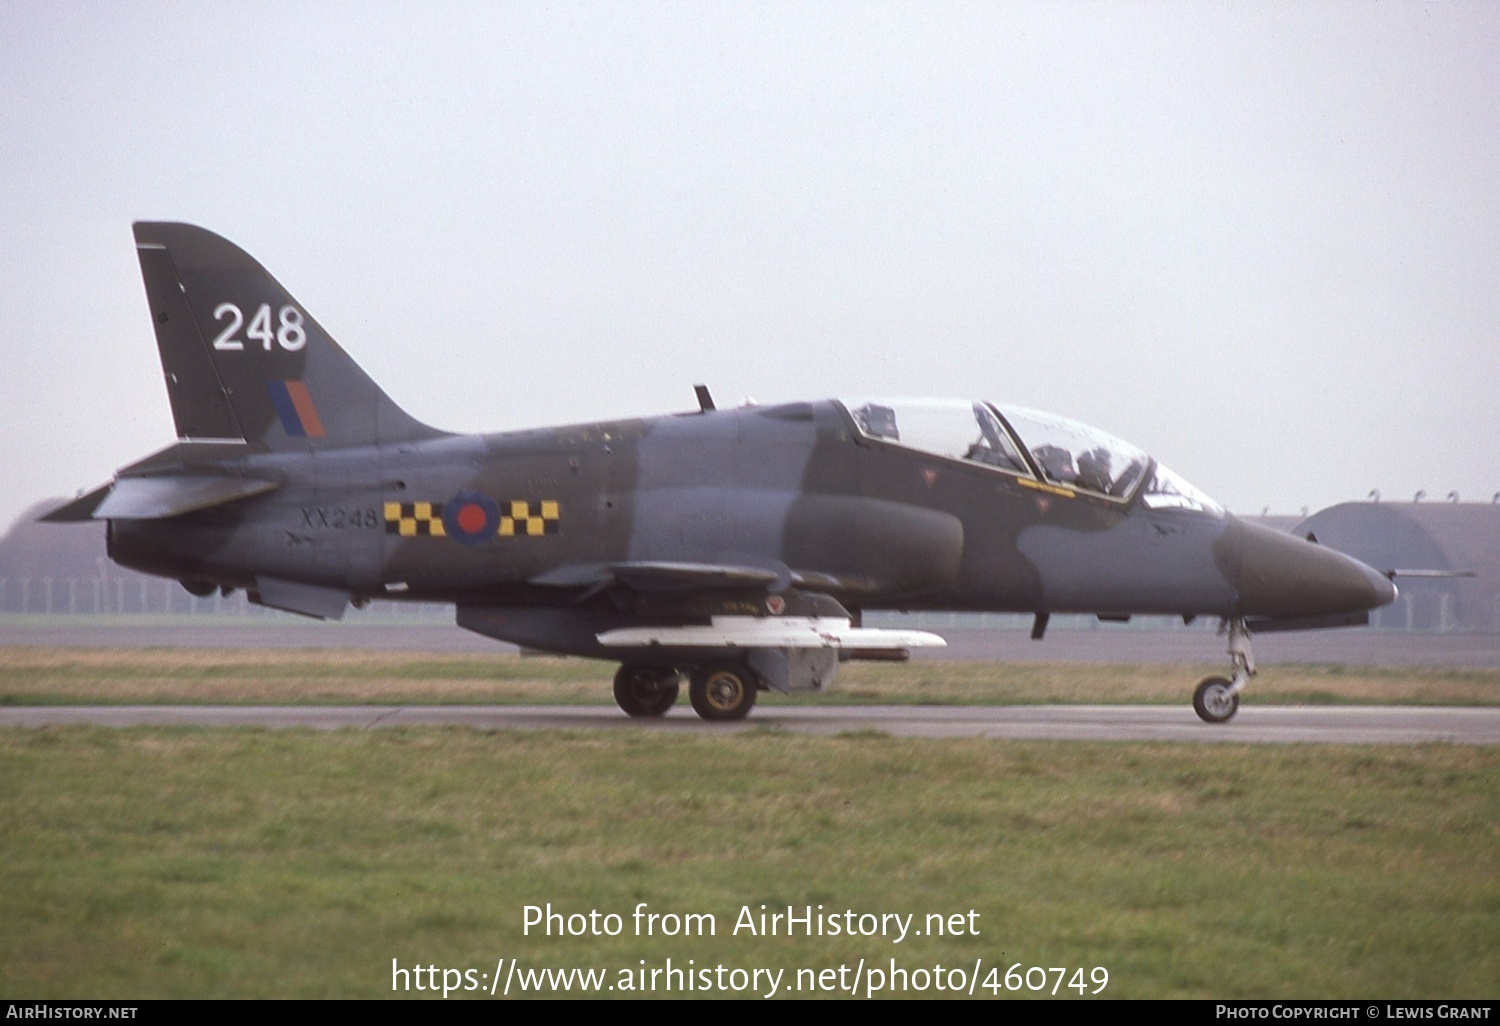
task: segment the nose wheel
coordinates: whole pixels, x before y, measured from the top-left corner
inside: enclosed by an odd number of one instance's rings
[[[1231,681],[1222,677],[1211,677],[1202,681],[1196,688],[1193,698],[1193,707],[1198,716],[1206,722],[1217,724],[1226,722],[1234,716],[1238,709],[1239,699],[1238,694],[1233,689]]]
[[[1193,707],[1200,719],[1210,724],[1223,724],[1233,718],[1238,709],[1240,692],[1256,672],[1250,645],[1250,634],[1242,617],[1227,621],[1229,639],[1228,648],[1233,668],[1233,676],[1228,679],[1216,676],[1207,678],[1200,682],[1194,692]]]

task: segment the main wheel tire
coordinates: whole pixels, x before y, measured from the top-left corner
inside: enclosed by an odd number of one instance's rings
[[[617,704],[627,715],[638,718],[661,717],[674,705],[679,695],[679,676],[675,671],[636,664],[622,664],[614,677],[614,694]]]
[[[729,721],[743,719],[755,704],[758,683],[753,672],[742,663],[725,661],[708,663],[698,667],[693,671],[690,689],[691,704],[701,718],[711,721]]]
[[[1216,724],[1226,723],[1236,714],[1239,703],[1239,695],[1232,691],[1231,681],[1221,677],[1211,677],[1200,682],[1195,691],[1193,699],[1194,710],[1200,718],[1206,722]]]

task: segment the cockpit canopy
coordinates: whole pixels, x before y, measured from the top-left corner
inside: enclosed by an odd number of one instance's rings
[[[1090,426],[1051,414],[1022,407],[956,400],[864,399],[843,401],[862,435],[946,458],[981,464],[998,470],[1125,502],[1141,491],[1143,503],[1149,507],[1194,510],[1222,516],[1223,510],[1216,502],[1133,445]]]

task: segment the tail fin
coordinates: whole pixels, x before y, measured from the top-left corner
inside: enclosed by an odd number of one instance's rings
[[[177,432],[184,440],[243,439],[279,451],[415,440],[443,434],[414,420],[392,401],[258,262],[229,241],[198,227],[176,223],[139,222],[134,225],[136,243]]]

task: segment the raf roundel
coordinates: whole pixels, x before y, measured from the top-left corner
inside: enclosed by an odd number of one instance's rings
[[[495,536],[500,520],[499,506],[491,499],[478,493],[460,493],[443,505],[442,520],[447,536],[463,544],[472,545],[480,544]]]

